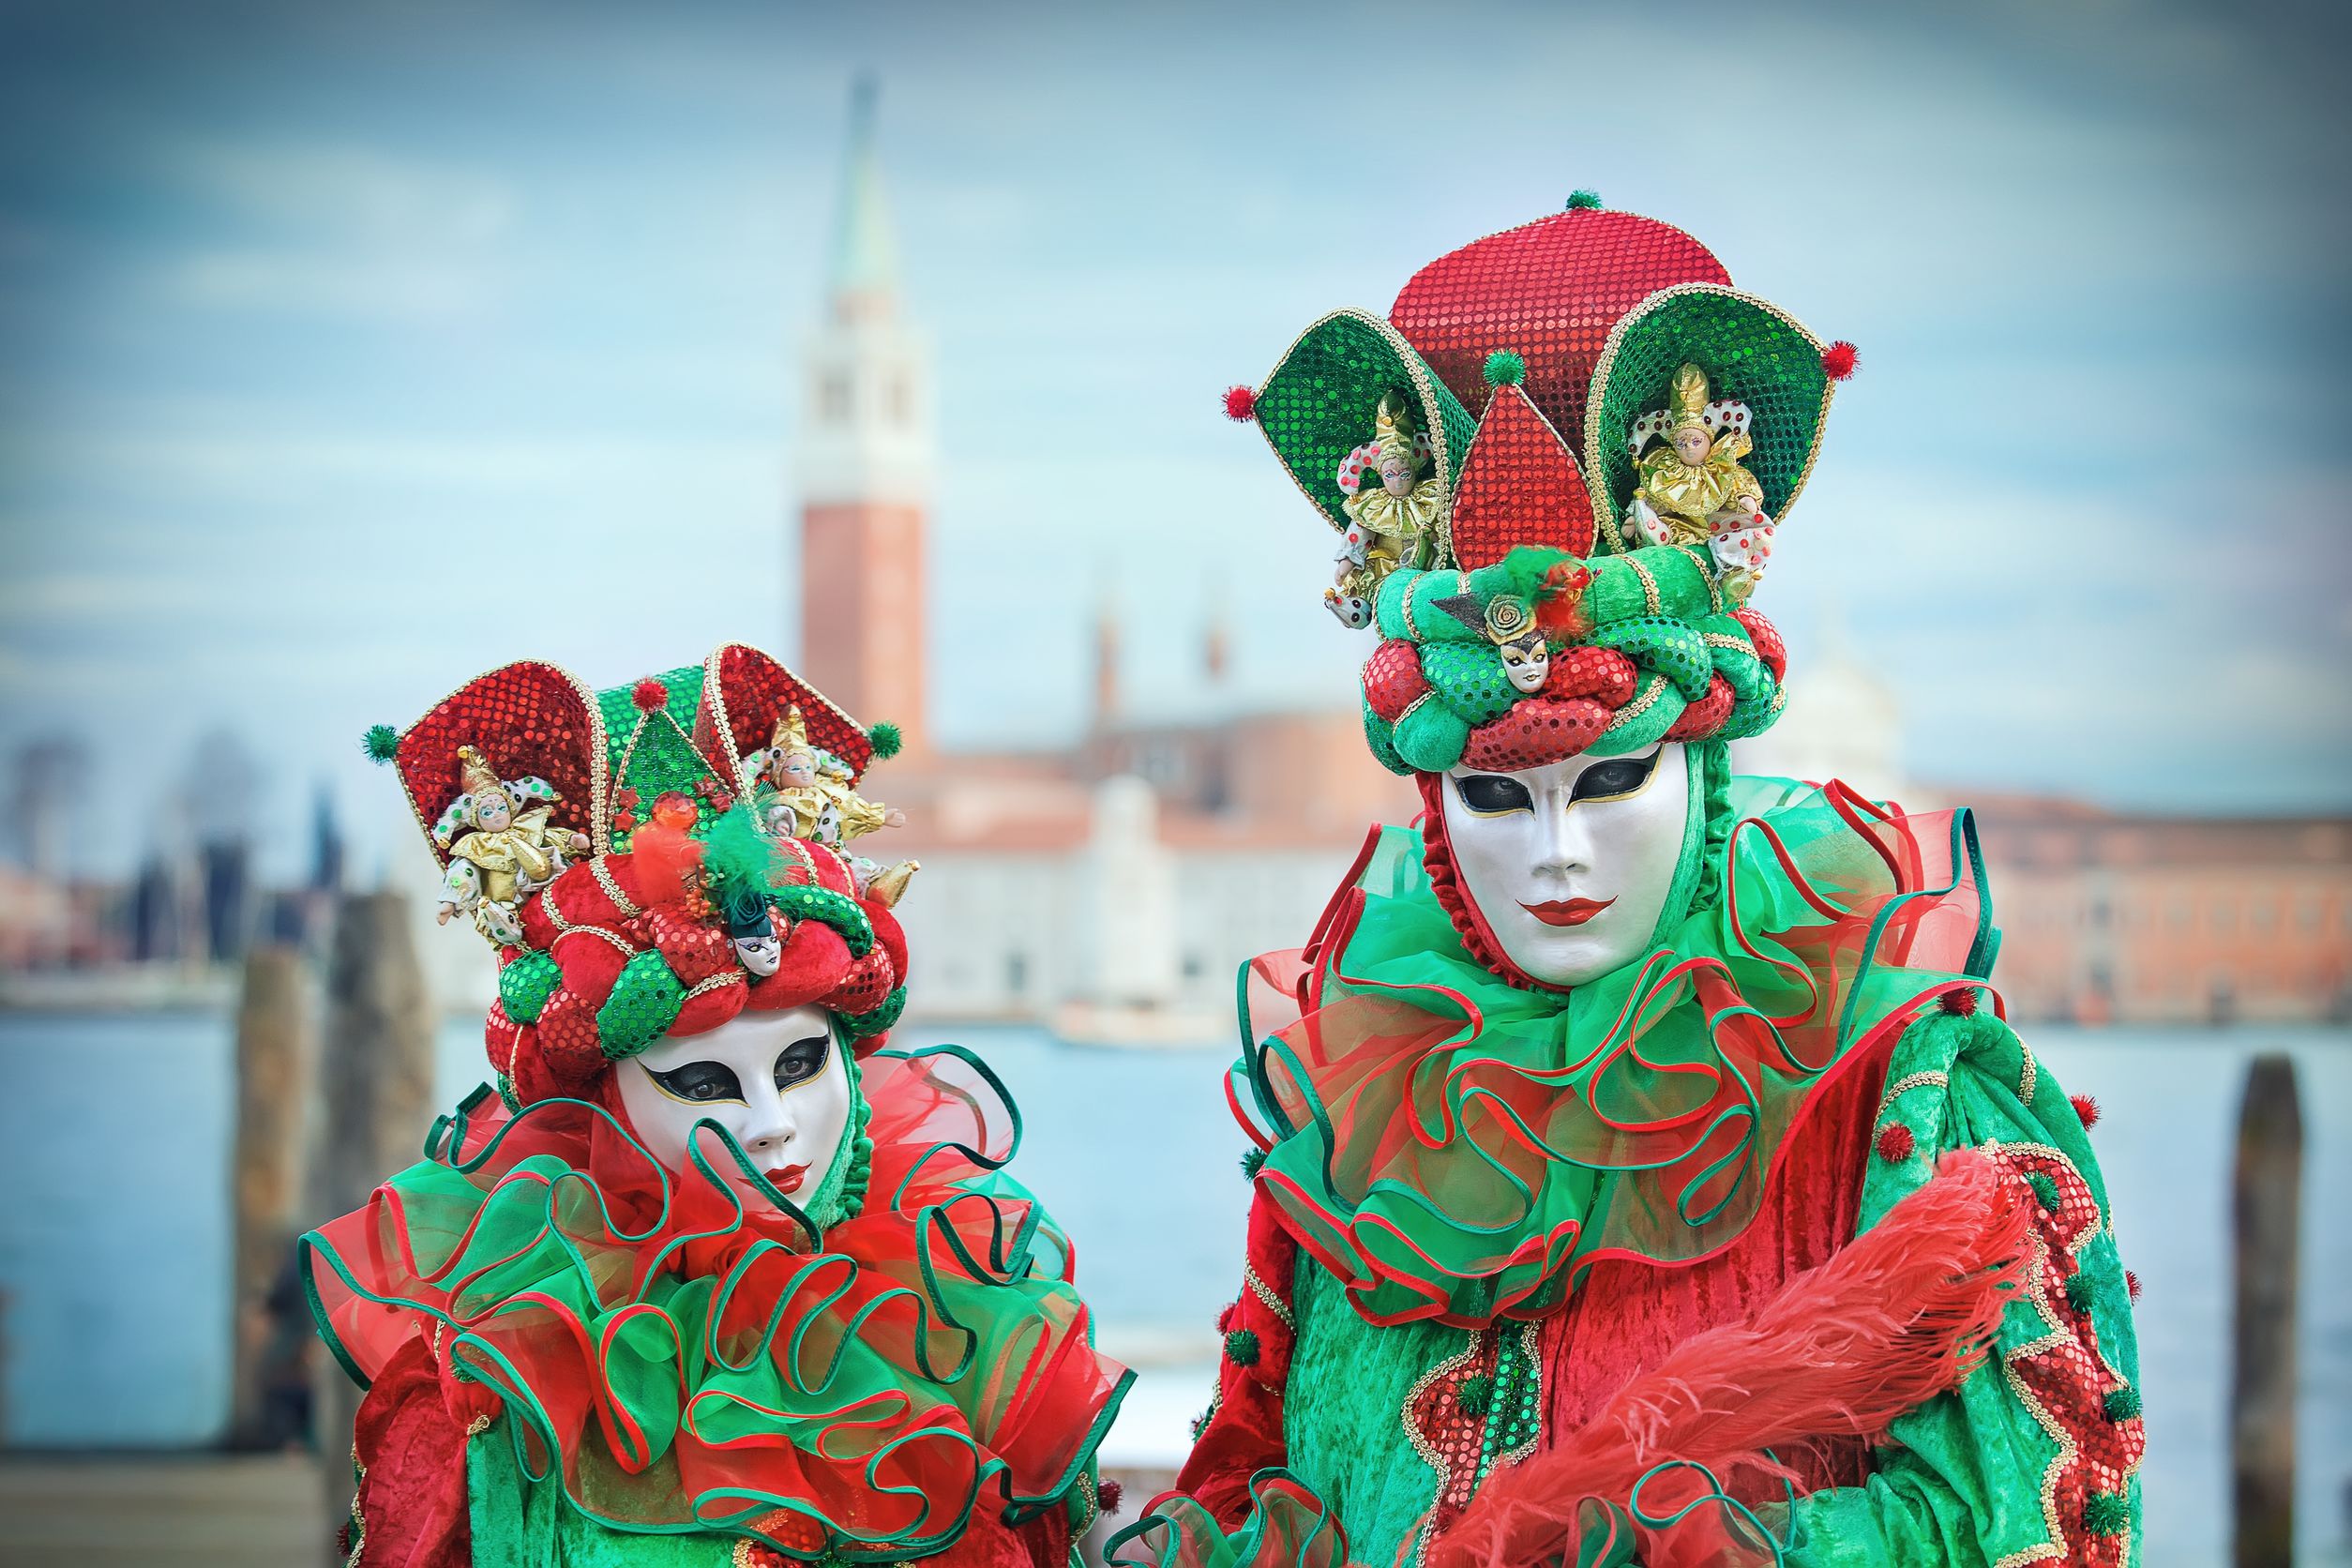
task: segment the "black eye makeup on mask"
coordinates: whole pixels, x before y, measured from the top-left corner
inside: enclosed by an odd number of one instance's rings
[[[774,1083],[779,1092],[790,1090],[817,1077],[823,1069],[829,1058],[832,1043],[829,1035],[817,1035],[796,1041],[786,1047],[778,1055],[774,1069]]]
[[[657,1087],[674,1099],[696,1104],[708,1103],[743,1102],[744,1091],[732,1068],[714,1061],[696,1061],[664,1072],[647,1068],[646,1072]]]
[[[1579,775],[1570,793],[1570,803],[1620,799],[1637,792],[1648,784],[1663,751],[1662,746],[1645,756],[1605,759],[1593,763]],[[1532,796],[1523,781],[1506,775],[1475,774],[1456,776],[1454,781],[1457,796],[1466,808],[1480,816],[1494,816],[1534,809]]]

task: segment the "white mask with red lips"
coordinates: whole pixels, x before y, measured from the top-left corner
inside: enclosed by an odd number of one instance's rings
[[[732,1137],[755,1168],[794,1203],[807,1205],[831,1171],[847,1134],[855,1096],[850,1075],[857,1070],[823,1008],[808,1006],[741,1014],[715,1029],[686,1036],[666,1036],[615,1068],[622,1105],[631,1129],[656,1161],[681,1177],[695,1178],[690,1144],[722,1179],[741,1188],[749,1186],[723,1139],[698,1123],[712,1121]]]
[[[1527,976],[1553,987],[1571,988],[1591,982],[1640,957],[1654,936],[1682,854],[1692,801],[1685,746],[1669,743],[1626,757],[1582,756],[1507,774],[1455,768],[1443,780],[1443,824],[1464,893],[1479,912],[1503,955]]]

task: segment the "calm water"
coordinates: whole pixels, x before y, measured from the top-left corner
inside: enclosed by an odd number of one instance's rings
[[[226,1307],[230,1042],[222,1020],[196,1016],[0,1016],[0,1065],[12,1091],[0,1104],[7,1200],[0,1208],[0,1288],[8,1293],[0,1438],[22,1446],[187,1445],[210,1440],[226,1415],[230,1324]],[[2124,1257],[2147,1285],[2139,1315],[2150,1448],[2146,1471],[2151,1568],[2184,1568],[2224,1561],[2227,1509],[2222,1414],[2228,1364],[2226,1171],[2245,1058],[2257,1049],[2288,1049],[2299,1061],[2306,1121],[2300,1522],[2304,1561],[2352,1561],[2344,1522],[2352,1474],[2352,1231],[2336,1207],[2352,1189],[2352,1032],[2237,1030],[2222,1033],[2041,1031],[2031,1032],[2039,1056],[2071,1089],[2097,1094],[2106,1113],[2095,1136],[2115,1198]],[[1237,1277],[1246,1192],[1220,1084],[1227,1049],[1123,1053],[1065,1047],[1034,1031],[979,1030],[952,1034],[988,1057],[1020,1102],[1026,1127],[1018,1171],[1078,1239],[1080,1280],[1116,1341],[1181,1361],[1197,1347]],[[1207,1364],[1150,1367],[1113,1443],[1131,1461],[1181,1443],[1183,1419],[1206,1400]],[[479,1076],[478,1034],[454,1025],[441,1038],[443,1091],[452,1100]],[[908,1030],[905,1045],[950,1037]]]

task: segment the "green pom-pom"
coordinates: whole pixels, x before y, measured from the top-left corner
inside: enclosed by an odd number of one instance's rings
[[[1230,1331],[1225,1337],[1225,1354],[1235,1364],[1245,1367],[1255,1364],[1259,1358],[1260,1347],[1259,1336],[1255,1332],[1247,1329]]]
[[[1457,1392],[1457,1405],[1463,1414],[1474,1418],[1484,1417],[1491,1410],[1495,1385],[1494,1379],[1481,1375],[1464,1380]]]
[[[369,727],[364,734],[362,742],[364,751],[371,761],[380,764],[392,761],[396,757],[400,739],[398,731],[391,725],[379,723]]]
[[[1603,204],[1598,193],[1589,188],[1579,188],[1573,191],[1566,201],[1566,210],[1599,209]]]
[[[2129,1505],[2121,1494],[2111,1492],[2095,1492],[2089,1497],[2084,1510],[2084,1525],[2092,1533],[2103,1536],[2113,1536],[2122,1534],[2129,1525]]]
[[[547,1003],[563,982],[560,968],[549,953],[532,951],[507,964],[499,972],[498,984],[501,1003],[507,1017],[519,1025],[535,1023]]]
[[[1214,1405],[1204,1410],[1191,1421],[1191,1436],[1197,1443],[1205,1433],[1214,1413]]]
[[[895,722],[884,721],[874,724],[867,732],[874,760],[887,760],[897,755],[903,747],[903,737],[901,730]]]
[[[2134,1388],[2125,1384],[2110,1391],[2103,1398],[2103,1409],[2106,1419],[2112,1423],[2120,1423],[2139,1416],[2142,1412],[2141,1394]]]
[[[1268,1156],[1268,1152],[1254,1146],[1244,1151],[1241,1158],[1240,1165],[1245,1179],[1254,1181],[1263,1167]]]
[[[2064,1293],[2069,1305],[2077,1312],[2088,1312],[2095,1293],[2088,1274],[2079,1270],[2065,1281]]]
[[[2060,1198],[2058,1186],[2054,1179],[2044,1172],[2035,1171],[2028,1174],[2026,1180],[2043,1210],[2055,1213],[2059,1208]]]
[[[1488,354],[1484,365],[1484,378],[1489,385],[1522,384],[1528,370],[1524,357],[1514,350],[1504,349]]]
[[[637,1055],[661,1037],[676,1019],[686,989],[658,952],[643,952],[627,960],[610,996],[597,1014],[599,1043],[607,1059],[621,1060]]]

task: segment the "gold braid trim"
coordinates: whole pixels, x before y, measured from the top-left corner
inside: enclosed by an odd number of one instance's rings
[[[681,1000],[681,1006],[698,997],[741,981],[747,984],[746,972],[738,967],[708,977],[686,990]]]
[[[1646,611],[1652,617],[1662,614],[1662,597],[1653,575],[1637,555],[1629,552],[1624,555],[1625,562],[1640,582],[1644,592]]]
[[[1949,1074],[1937,1069],[1908,1074],[1885,1087],[1874,1121],[1882,1117],[1897,1096],[1915,1088],[1930,1086],[1949,1087]]]
[[[593,856],[590,862],[592,873],[607,895],[626,917],[635,918],[645,912],[619,888],[617,882],[611,873],[603,854]]]
[[[1666,677],[1652,671],[1645,677],[1647,685],[1635,699],[1617,711],[1612,719],[1612,724],[1638,716],[1657,701],[1666,684]]]
[[[1290,1309],[1262,1278],[1249,1265],[1244,1266],[1244,1280],[1247,1287],[1288,1329],[1296,1334],[1296,1321]]]

